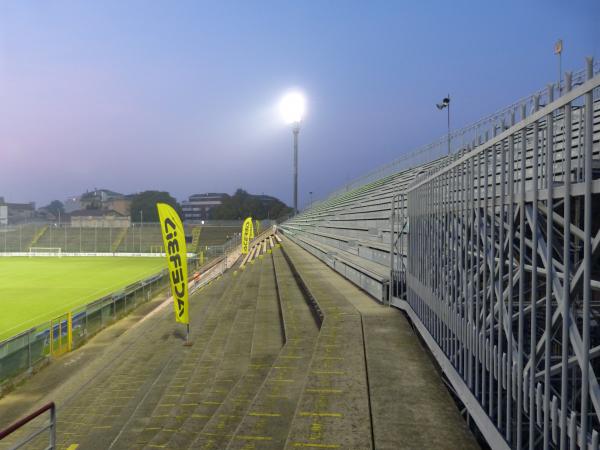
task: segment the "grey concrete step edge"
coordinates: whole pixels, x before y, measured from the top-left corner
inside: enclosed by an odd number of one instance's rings
[[[134,340],[131,340],[124,348],[120,349],[119,353],[111,358],[110,362],[104,366],[92,377],[88,379],[78,388],[73,392],[69,394],[59,406],[61,409],[68,408],[72,401],[77,400],[79,393],[92,383],[99,380],[102,380],[102,376],[108,371],[116,372],[122,367],[127,365],[135,356],[127,357],[127,351],[133,348],[150,333],[154,330],[151,328],[143,329],[145,328],[135,326],[135,328],[125,332],[121,337],[128,333],[132,332],[137,334]],[[156,308],[149,312],[152,314],[156,309]],[[168,365],[168,360],[166,364]],[[60,429],[59,432],[60,437]]]
[[[282,250],[283,250],[288,259],[289,264],[293,271],[298,274],[298,280],[300,280],[310,298],[313,299],[316,305],[319,305],[318,299],[316,298],[307,282],[306,277],[302,275],[300,271],[296,269],[296,265],[294,263],[292,259],[285,250],[285,246],[282,246]],[[302,251],[306,251],[302,246],[292,240],[291,238],[287,237],[295,245]],[[360,314],[360,312],[352,303],[348,302],[348,303],[357,314]],[[324,319],[325,317],[322,311],[320,305],[319,308]],[[351,283],[348,279],[347,282]],[[318,259],[322,262],[319,257]],[[308,253],[312,255],[309,251]]]
[[[212,303],[215,307],[215,314],[216,314],[223,309],[222,300],[228,296],[229,296],[229,301],[225,307],[229,306],[232,300],[238,296],[235,294],[241,290],[242,281],[240,276],[237,283],[229,285],[219,298]],[[219,328],[217,323],[207,342],[207,344],[200,357],[199,360],[203,359],[210,347],[210,342]],[[156,402],[153,412],[156,412],[156,405],[160,404],[164,397],[164,392]],[[149,444],[160,431],[159,429],[148,441]],[[233,320],[227,334],[228,339],[233,327]],[[145,430],[141,430],[137,435],[141,434]],[[198,364],[194,370],[197,370]],[[194,378],[191,375],[190,379]],[[166,387],[163,391],[167,390]]]
[[[219,406],[214,411],[210,419],[207,420],[201,430],[198,431],[198,435],[205,431],[212,419],[218,415],[220,410],[222,410],[230,399],[232,394],[241,383],[243,383],[249,371],[250,366],[252,362],[251,349],[250,354],[249,364],[236,382],[229,390]],[[259,279],[259,284],[257,289],[257,293],[255,301],[255,315],[257,310],[256,306],[259,297],[258,293],[260,290],[262,276]],[[253,327],[252,336],[252,341],[254,344],[256,328],[256,322]],[[261,276],[264,269],[265,271],[264,264],[261,264],[259,273]],[[233,437],[231,437],[227,445],[229,445],[233,439]],[[193,447],[196,440],[195,438],[191,445]],[[244,272],[248,273],[251,272],[247,270]],[[246,410],[243,414],[244,416],[247,412]],[[229,339],[230,333],[228,336],[228,341]],[[251,404],[248,407],[249,410]]]
[[[285,266],[289,270],[289,274],[293,279],[295,281],[300,293],[303,298],[304,302],[310,313],[315,323],[318,332],[321,325],[320,310],[313,300],[311,300],[310,293],[303,289],[302,281],[294,274],[294,270],[287,259],[285,254],[281,248],[272,254],[276,278],[276,283],[279,284],[279,276],[275,266],[275,260],[276,258],[281,260],[281,264]],[[285,324],[285,314],[282,314],[282,319]],[[283,310],[283,301],[279,300]]]
[[[350,243],[355,242],[360,246],[369,248],[389,253],[390,245],[380,241],[369,240],[351,237],[349,236],[325,232],[319,230],[317,225],[307,225],[302,228],[294,228],[297,232],[318,236],[340,242],[350,245]],[[283,229],[287,229],[287,227],[282,227]],[[313,229],[308,228],[313,226]]]
[[[289,334],[287,328],[281,297],[279,286],[280,284],[275,264],[275,252],[280,250],[276,247],[272,249],[271,255],[271,259],[273,270],[275,280],[276,292],[278,303],[279,313],[282,330],[284,346],[287,342],[287,339]]]
[[[128,420],[126,424],[122,426],[122,429],[119,433],[119,437],[125,433],[124,437],[125,441],[136,440],[139,435],[145,430],[143,429],[137,431],[135,427],[133,428],[127,429],[127,425],[134,420],[138,420],[146,418],[146,416],[140,416],[136,417],[137,416],[134,414],[131,415],[131,420]],[[164,399],[164,392],[168,389],[168,384],[166,383],[161,386],[161,394],[156,401],[153,401],[153,412],[156,411],[156,405],[160,404]],[[158,376],[155,380],[155,382],[158,381]],[[143,402],[140,402],[140,407]]]
[[[291,432],[294,421],[298,415],[302,397],[306,389],[310,377],[306,376],[301,395],[298,400],[292,421],[289,428],[289,432]],[[369,416],[370,414],[371,441],[374,449],[373,423],[371,411],[370,392],[370,388],[368,388],[367,394],[368,398]],[[312,367],[317,349],[319,340],[317,336],[311,359],[307,367]],[[361,320],[361,331],[363,338],[363,346],[364,344],[364,329],[362,325],[362,316],[359,310],[352,304],[348,302],[356,312]],[[289,443],[289,433],[283,448],[287,448]],[[368,381],[368,369],[366,363],[366,354],[364,354],[365,362],[365,369],[367,372],[367,379]],[[306,284],[305,280],[297,269],[296,270],[299,276],[303,281]],[[302,251],[306,251],[302,247],[295,243]],[[311,294],[317,303],[316,299],[311,292]],[[289,265],[293,265],[292,261]],[[367,388],[369,386],[367,381]]]
[[[383,284],[389,281],[389,276],[386,270],[386,275],[382,275],[373,271],[368,268],[363,266],[340,254],[340,252],[346,252],[342,249],[329,249],[326,247],[331,247],[324,243],[322,243],[306,237],[298,236],[297,239],[303,241],[307,245],[313,246],[329,256],[333,259],[338,261],[360,272],[379,283]],[[366,263],[367,262],[374,264],[379,264],[364,258]],[[305,242],[308,240],[312,241],[315,243],[309,242]],[[319,249],[319,245],[324,248]],[[290,236],[287,236],[293,240]],[[301,246],[300,244],[296,243],[296,244]]]
[[[251,410],[253,406],[260,397],[260,395],[268,380],[274,370],[273,366],[274,366],[285,349],[285,343],[280,350],[278,357],[274,361],[272,365],[252,400],[249,404],[250,405],[247,412]],[[301,389],[301,393],[298,397],[294,414],[294,419],[296,416],[297,410],[299,406],[301,396],[306,386],[308,379],[308,374],[304,379],[303,385]],[[318,339],[318,333],[313,346],[310,362],[307,366],[308,368],[312,363],[314,356]],[[242,419],[232,434],[235,437],[238,433],[239,430],[242,425],[244,420]],[[228,443],[227,449],[229,449],[234,441],[232,438],[229,444]],[[293,417],[288,430],[288,435],[293,421],[293,420]],[[290,265],[284,258],[284,263]],[[306,295],[303,292],[302,295]],[[291,272],[291,266],[290,269]]]
[[[173,361],[178,355],[174,354],[166,357],[166,361],[163,361],[158,368],[154,371],[155,375],[147,380],[143,385],[149,385],[149,388],[145,390],[142,387],[130,403],[134,404],[133,412],[129,414],[129,416],[115,436],[112,440],[110,446],[114,445],[117,442],[121,435],[127,431],[127,426],[135,419],[136,413],[145,400],[150,394],[153,388],[167,369],[173,362]],[[207,303],[203,308],[203,312],[209,309],[211,304]],[[157,357],[158,357],[167,351],[163,349],[163,352],[157,353]],[[140,337],[132,343],[140,343]],[[151,332],[154,328],[149,328],[147,332]],[[114,358],[117,360],[124,361],[119,358]]]
[[[236,288],[236,294],[231,297],[236,299],[240,294],[240,292],[245,284],[246,278],[250,278],[252,274],[256,276],[258,274],[253,274],[253,272],[258,272],[256,269],[260,266],[252,266],[243,271],[237,279]],[[225,341],[222,348],[224,354],[226,348],[229,342],[233,329],[235,322],[235,316],[233,319]],[[220,368],[220,366],[224,359],[222,359],[214,370],[215,370],[215,374]],[[236,385],[234,385],[229,389],[228,395],[229,395]],[[209,422],[209,418],[205,424],[205,425]],[[258,290],[260,287],[260,283],[257,288]],[[205,393],[209,391],[209,388]],[[217,408],[215,412],[219,409]],[[215,332],[216,330],[218,327],[216,327]]]
[[[324,317],[322,309],[317,300],[296,268],[282,245],[281,249],[283,257],[299,287],[301,291],[308,303],[317,323],[319,329],[320,331]]]

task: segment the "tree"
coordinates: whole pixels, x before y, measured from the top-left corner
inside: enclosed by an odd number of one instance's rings
[[[52,202],[43,208],[45,209],[56,217],[58,217],[59,213],[63,215],[65,211],[64,208],[64,204],[59,200],[53,200]]]
[[[180,205],[168,192],[162,191],[145,191],[135,195],[132,200],[130,211],[132,222],[139,222],[142,218],[144,222],[158,222],[159,220],[156,205],[158,203],[166,203],[173,207],[181,217],[182,213]]]
[[[293,210],[276,198],[264,195],[259,196],[250,194],[242,189],[237,189],[233,196],[226,196],[223,200],[222,204],[212,209],[210,213],[212,219],[223,220],[240,220],[250,216],[258,220],[269,219],[276,219],[289,213]]]

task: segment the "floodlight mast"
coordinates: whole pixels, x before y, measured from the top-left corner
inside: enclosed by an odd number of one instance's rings
[[[294,190],[293,194],[294,200],[294,215],[298,214],[298,139],[300,128],[300,122],[296,122],[293,124],[294,156],[293,154],[294,162]]]
[[[293,92],[286,95],[281,102],[280,106],[283,117],[286,122],[292,125],[293,139],[293,199],[294,203],[293,210],[295,216],[298,212],[298,142],[300,126],[305,110],[305,101],[303,95],[298,92]]]

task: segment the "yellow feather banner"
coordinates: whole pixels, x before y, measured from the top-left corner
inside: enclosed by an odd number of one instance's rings
[[[180,218],[176,211],[169,204],[158,203],[157,206],[167,260],[171,287],[174,303],[175,318],[177,322],[189,324],[189,314],[187,262],[187,253],[184,228]]]
[[[252,218],[248,217],[244,221],[242,229],[242,254],[247,254],[249,250],[249,246],[250,240],[254,238],[254,231],[253,227]]]

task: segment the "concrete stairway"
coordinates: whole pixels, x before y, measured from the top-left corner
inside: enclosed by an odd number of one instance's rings
[[[25,250],[24,248],[20,251],[28,251],[29,249],[30,248],[35,246],[48,229],[48,225],[44,225],[43,227],[38,230],[32,238]]]
[[[300,396],[306,381],[319,330],[317,321],[295,280],[289,266],[283,256],[280,249],[276,248],[273,252],[273,260],[279,293],[282,320],[285,336],[285,343],[256,394],[248,411],[235,431],[235,439],[231,440],[228,448],[235,449],[259,448],[264,449],[280,449],[284,447]]]
[[[182,347],[182,332],[177,329],[172,319],[172,314],[151,317],[149,324],[145,324],[143,334],[133,337],[134,341],[130,348],[103,373],[93,379],[92,385],[67,402],[60,415],[58,425],[60,442],[66,446],[74,442],[79,443],[82,448],[109,448],[121,439],[124,444],[114,448],[126,448],[131,441],[132,431],[143,431],[145,426],[149,427],[152,421],[151,412],[155,409],[162,398],[171,392],[165,392],[177,382],[176,377],[181,376],[181,371],[187,368],[182,364],[186,356]],[[231,297],[234,286],[228,287],[224,284],[216,283],[206,290],[206,295],[193,297],[194,306],[192,320],[196,319],[196,325],[192,329],[192,339],[198,339],[216,327],[215,318],[221,311],[220,299],[224,302]]]
[[[118,440],[116,448],[164,446],[170,439],[178,439],[182,441],[176,447],[184,448],[193,441],[198,431],[210,418],[224,396],[244,371],[244,363],[247,359],[248,347],[252,343],[251,334],[252,317],[258,291],[258,280],[255,272],[250,271],[236,278],[228,277],[222,281],[229,281],[228,286],[220,297],[205,314],[205,320],[199,324],[199,333],[192,336],[193,346],[182,353],[181,360],[177,362],[174,376],[166,379],[161,391],[153,394],[154,399],[147,410],[140,413],[136,426],[129,427],[129,438]]]
[[[111,245],[111,250],[112,252],[116,252],[119,247],[124,239],[129,229],[125,228],[121,228],[119,232],[116,235]]]
[[[200,237],[202,228],[197,226],[193,226],[195,227],[192,227],[192,241],[190,245],[189,251],[195,253],[197,253],[200,242]]]

